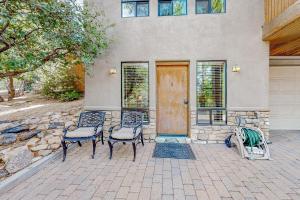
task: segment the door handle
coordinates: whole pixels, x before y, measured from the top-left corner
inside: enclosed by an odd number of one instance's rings
[[[189,103],[189,101],[188,100],[184,100],[184,104],[188,105]]]

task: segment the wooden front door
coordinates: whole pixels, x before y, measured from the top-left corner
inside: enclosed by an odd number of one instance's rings
[[[157,65],[157,131],[158,135],[170,134],[171,135],[188,135],[189,126],[188,125],[189,97],[188,93],[189,85],[189,63],[185,62],[158,62]]]

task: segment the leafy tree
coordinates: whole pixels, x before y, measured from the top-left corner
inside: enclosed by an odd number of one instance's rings
[[[52,62],[64,63],[65,66],[75,62],[82,62],[87,68],[93,64],[95,58],[105,50],[108,46],[109,41],[106,32],[110,25],[106,23],[102,12],[98,13],[90,10],[86,7],[83,8],[77,5],[74,0],[0,0],[0,79],[6,77],[10,80],[9,87],[10,98],[13,98],[14,92],[12,78],[26,72],[32,71],[43,66],[47,63]]]

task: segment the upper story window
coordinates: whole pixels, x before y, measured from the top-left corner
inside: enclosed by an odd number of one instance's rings
[[[227,123],[226,98],[226,61],[198,61],[197,64],[197,70],[196,75],[197,79],[197,95],[196,93],[197,101],[197,124],[208,125],[223,125]]]
[[[187,15],[187,0],[159,0],[159,16],[174,16]]]
[[[149,0],[122,0],[122,17],[142,17],[149,16]]]
[[[216,13],[225,13],[225,4],[226,0],[196,0],[196,13],[199,14]]]

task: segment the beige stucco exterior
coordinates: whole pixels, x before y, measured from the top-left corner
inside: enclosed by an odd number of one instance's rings
[[[89,0],[90,6],[97,10],[104,10],[109,21],[115,25],[111,32],[113,41],[107,53],[97,59],[91,77],[86,78],[85,108],[89,109],[116,110],[121,110],[121,62],[130,61],[149,61],[150,79],[150,110],[156,110],[156,85],[155,62],[163,60],[181,60],[190,61],[190,111],[196,110],[196,60],[227,60],[227,110],[244,111],[269,111],[269,44],[262,41],[262,26],[264,22],[264,5],[262,0],[243,1],[227,0],[226,13],[222,14],[195,14],[195,0],[188,0],[188,16],[158,16],[158,0],[150,0],[150,17],[121,18],[121,0]],[[231,68],[236,65],[240,66],[241,71],[237,73],[232,72]],[[117,68],[117,74],[113,75],[108,74],[111,68]]]

